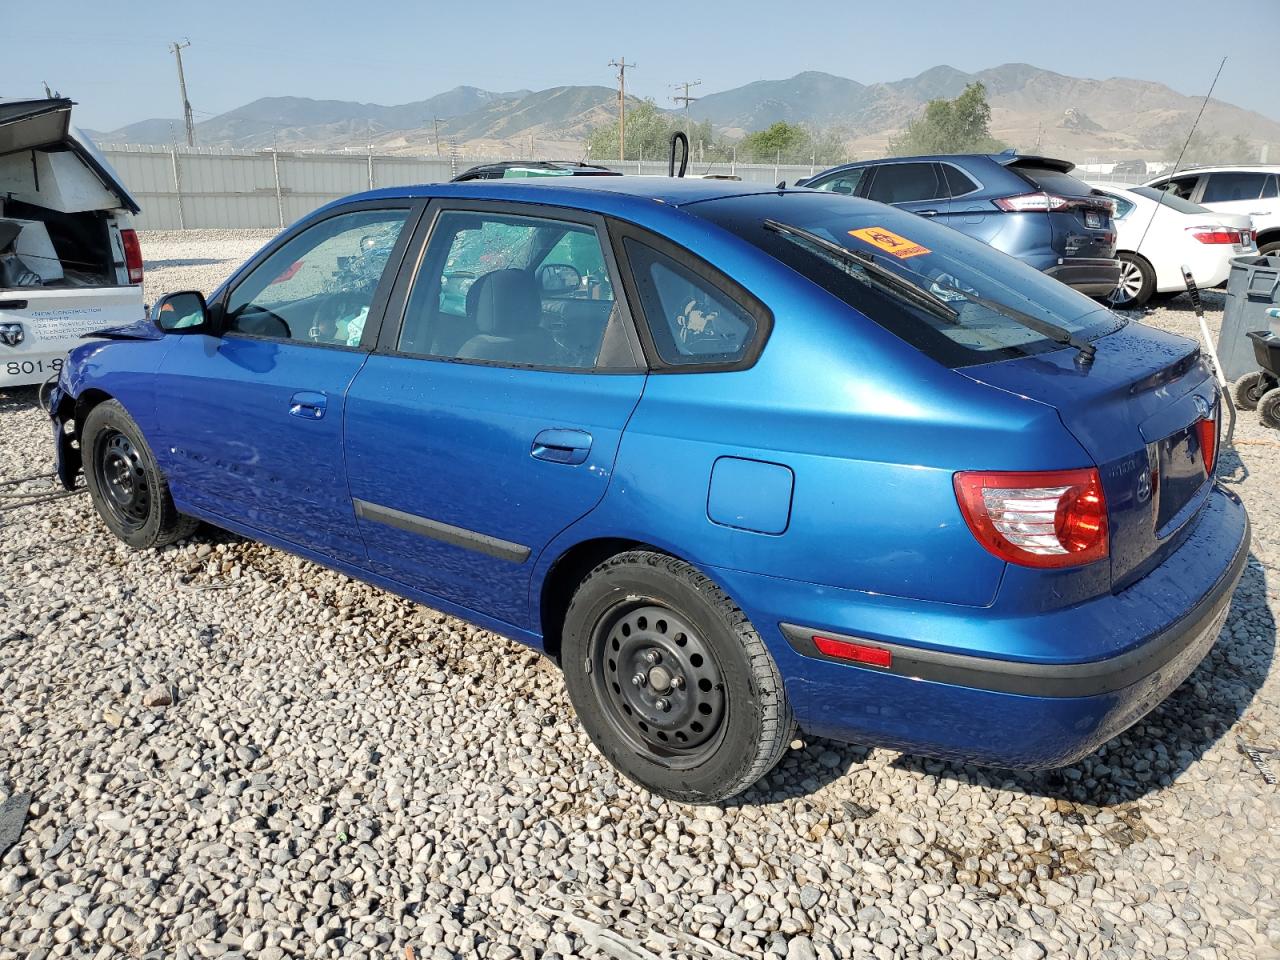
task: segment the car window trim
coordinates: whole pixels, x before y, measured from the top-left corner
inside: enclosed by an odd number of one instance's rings
[[[575,374],[631,374],[647,372],[641,361],[644,355],[635,315],[623,292],[623,272],[611,244],[606,218],[596,213],[548,204],[501,200],[433,198],[427,202],[386,304],[385,317],[372,350],[374,354],[437,362]],[[439,356],[399,350],[399,342],[409,302],[430,248],[430,244],[441,216],[453,212],[468,212],[521,217],[540,220],[556,220],[590,227],[595,230],[614,288],[614,301],[618,309],[618,323],[637,363],[601,367],[598,356],[595,367],[559,367],[542,364],[519,364],[503,361]]]
[[[686,248],[635,224],[610,218],[609,229],[615,256],[624,267],[622,278],[627,297],[635,306],[635,316],[643,321],[637,325],[650,372],[656,374],[684,374],[739,371],[749,369],[755,365],[771,336],[774,320],[772,311],[744,286]],[[702,363],[672,364],[661,358],[652,334],[650,318],[646,314],[624,242],[629,239],[649,247],[688,270],[754,319],[756,324],[752,337],[740,358],[730,361],[721,360]]]
[[[233,273],[210,306],[215,334],[221,337],[368,353],[376,342],[393,286],[388,277],[398,275],[411,239],[427,206],[425,200],[398,199],[358,201],[330,208],[302,220],[278,235]],[[387,211],[407,210],[404,224],[387,261],[370,305],[360,343],[356,345],[318,343],[310,340],[287,337],[273,337],[226,329],[226,307],[232,293],[262,264],[287,244],[308,230],[335,217],[366,211]]]

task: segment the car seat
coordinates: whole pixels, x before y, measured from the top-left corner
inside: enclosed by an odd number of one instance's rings
[[[557,352],[554,339],[541,325],[542,304],[536,283],[531,273],[516,269],[502,269],[478,277],[467,293],[467,314],[473,320],[477,333],[459,347],[457,356],[462,359],[488,360],[527,364],[551,364]]]

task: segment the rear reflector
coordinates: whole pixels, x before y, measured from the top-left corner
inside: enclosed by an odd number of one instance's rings
[[[1203,244],[1227,244],[1236,245],[1242,242],[1241,231],[1219,226],[1200,226],[1187,228],[1194,238]]]
[[[134,229],[122,229],[120,233],[129,283],[133,285],[141,284],[143,280],[143,261],[137,234]]]
[[[812,638],[816,648],[823,654],[840,659],[888,669],[892,664],[892,652],[882,648],[842,640],[838,640],[814,634]]]
[[[1028,567],[1053,568],[1081,565],[1108,557],[1109,537],[1105,497],[1096,467],[1070,470],[1034,472],[962,472],[955,475],[954,484],[961,511],[971,531],[985,549],[1004,560]]]

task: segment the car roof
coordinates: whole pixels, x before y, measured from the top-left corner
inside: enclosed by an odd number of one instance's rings
[[[1176,176],[1193,175],[1204,173],[1226,172],[1257,173],[1280,173],[1280,165],[1274,164],[1227,164],[1223,165],[1211,165],[1187,167],[1175,172],[1167,171],[1157,175],[1155,179],[1163,179]]]
[[[435,183],[385,188],[345,198],[342,202],[358,200],[402,198],[442,198],[508,200],[595,208],[615,197],[654,201],[673,206],[678,206],[722,198],[779,192],[767,183],[624,175],[592,177],[555,177],[526,179],[480,180],[451,183]]]
[[[1005,167],[1014,166],[1044,166],[1066,173],[1074,169],[1075,164],[1069,161],[1040,155],[1018,154],[1007,151],[1002,153],[992,154],[971,153],[900,156],[855,161],[830,168],[822,173],[851,168],[907,162],[936,162],[972,160],[984,160],[993,162]]]

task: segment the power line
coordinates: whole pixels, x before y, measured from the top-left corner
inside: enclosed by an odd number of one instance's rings
[[[689,124],[689,108],[691,103],[699,99],[698,97],[690,96],[690,90],[702,84],[701,80],[687,81],[673,85],[675,89],[683,89],[683,95],[673,95],[672,100],[678,103],[682,102],[684,106],[686,128]]]
[[[185,121],[187,145],[192,148],[195,144],[193,111],[187,96],[181,53],[181,49],[191,46],[189,39],[184,38],[183,42],[170,42],[170,49],[176,60],[178,79]]]
[[[628,64],[624,57],[617,60],[610,60],[609,66],[617,67],[619,71],[617,77],[619,85],[618,100],[619,128],[619,161],[625,160],[625,81],[626,71],[628,67],[634,68],[638,65],[634,63]]]

